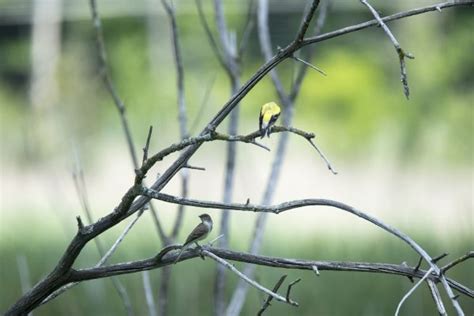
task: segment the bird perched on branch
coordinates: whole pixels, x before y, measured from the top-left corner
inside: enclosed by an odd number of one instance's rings
[[[201,214],[199,216],[202,222],[196,226],[188,236],[179,253],[174,263],[176,264],[179,260],[184,250],[188,248],[193,242],[199,247],[201,246],[197,242],[206,238],[211,231],[213,227],[213,222],[211,218],[208,214]]]
[[[263,105],[260,111],[259,122],[259,128],[262,139],[266,134],[268,138],[269,137],[271,128],[275,123],[280,115],[281,111],[280,107],[274,102],[270,102]]]

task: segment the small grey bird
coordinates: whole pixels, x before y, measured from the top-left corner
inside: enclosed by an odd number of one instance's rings
[[[199,247],[201,246],[197,242],[206,238],[211,231],[213,227],[213,222],[211,218],[208,214],[201,214],[199,216],[202,222],[196,226],[188,236],[180,251],[180,252],[174,263],[175,265],[180,258],[184,250],[188,248],[193,242]]]

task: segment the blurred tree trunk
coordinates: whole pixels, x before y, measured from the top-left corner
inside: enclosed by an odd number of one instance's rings
[[[56,72],[60,53],[61,25],[62,0],[34,0],[33,6],[32,29],[31,60],[31,71],[32,75],[31,79],[30,102],[33,108],[37,109],[42,108],[49,108],[58,101],[58,84],[56,78]]]

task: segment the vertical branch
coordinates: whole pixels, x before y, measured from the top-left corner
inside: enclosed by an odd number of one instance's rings
[[[116,90],[109,73],[107,61],[107,53],[106,53],[101,22],[98,13],[96,0],[90,0],[90,5],[96,36],[96,43],[99,56],[99,60],[100,74],[108,91],[110,94],[119,113],[123,130],[126,138],[129,151],[134,167],[138,168],[138,161],[130,130],[126,113],[126,109]]]
[[[129,151],[135,171],[139,168],[139,165],[135,147],[127,119],[125,106],[118,94],[109,73],[107,61],[107,57],[100,18],[98,12],[96,0],[90,0],[90,5],[96,37],[96,43],[99,57],[100,73],[107,89],[110,94],[119,113],[122,126],[128,146]],[[159,235],[164,244],[166,237],[152,202],[149,203],[151,214]],[[125,289],[116,279],[112,279],[113,282],[123,299],[129,315],[133,313],[130,305],[128,296]],[[137,220],[132,222],[132,226],[136,223],[143,213],[142,209],[137,215]],[[148,278],[148,275],[144,275],[143,278]],[[151,135],[151,130],[149,134]]]
[[[151,285],[149,274],[149,271],[145,270],[142,274],[143,280],[143,284],[145,291],[145,297],[148,309],[149,315],[150,316],[156,316],[156,307],[153,296],[153,291]]]
[[[262,200],[262,204],[266,205],[271,203],[279,178],[286,151],[289,136],[286,132],[282,134],[279,140],[264,194]],[[257,9],[258,15],[258,33],[261,50],[265,60],[270,60],[273,54],[268,21],[269,10],[268,5],[268,0],[259,0]],[[298,92],[294,90],[288,94],[284,90],[282,83],[275,68],[269,72],[278,96],[283,107],[283,125],[290,126],[293,118],[294,110],[294,100]],[[248,287],[245,282],[239,281],[226,311],[226,315],[239,315],[244,303]],[[260,213],[257,217],[254,228],[253,238],[248,251],[253,254],[258,253],[262,245],[268,213]],[[298,41],[305,33],[310,20],[319,2],[314,0],[309,10],[304,16],[301,29],[297,37]],[[326,4],[318,17],[315,28],[315,32],[320,32],[324,23],[327,10]],[[252,265],[246,265],[244,269],[244,273],[251,277],[256,267]],[[305,74],[304,68],[300,68],[300,71],[297,77],[300,87]]]
[[[75,170],[73,173],[73,177],[75,188],[84,212],[86,216],[88,223],[90,224],[94,223],[91,211],[87,192],[87,188],[85,182],[84,173],[80,163],[79,157],[77,151],[75,151]],[[115,277],[111,277],[111,279],[113,286],[123,303],[128,316],[129,315],[133,315],[133,309],[131,303],[130,298],[126,289],[122,283]],[[104,247],[100,238],[94,238],[94,242],[101,257],[104,257],[105,253]]]
[[[169,18],[171,30],[171,37],[173,49],[173,55],[175,63],[177,76],[177,94],[178,116],[180,135],[181,139],[184,139],[188,137],[187,120],[184,89],[184,72],[183,63],[179,39],[179,34],[176,19],[175,9],[172,2],[168,2],[168,0],[161,0],[163,6]],[[171,235],[171,240],[176,239],[182,224],[182,222],[184,211],[184,207],[180,204]],[[188,193],[188,177],[189,173],[186,169],[182,169],[181,172],[181,196],[186,197]]]
[[[176,14],[174,6],[172,2],[167,0],[161,0],[163,6],[168,16],[171,30],[171,38],[173,50],[173,55],[175,63],[177,80],[177,95],[178,117],[180,136],[182,140],[188,137],[186,104],[185,104],[184,81],[184,70],[177,23],[176,18]],[[168,305],[168,300],[171,275],[171,266],[166,266],[161,272],[161,276],[159,288],[159,306],[158,315],[164,316],[169,314]],[[169,242],[173,242],[177,237],[182,226],[185,207],[184,205],[179,205]],[[186,197],[188,196],[189,177],[189,171],[186,169],[181,169],[181,196]]]
[[[135,146],[133,140],[130,130],[126,113],[126,109],[117,92],[109,73],[107,61],[107,56],[100,17],[99,17],[96,0],[90,0],[90,5],[96,38],[96,44],[99,57],[99,61],[100,73],[107,89],[110,94],[119,113],[122,126],[128,146],[129,152],[132,159],[133,166],[135,170],[139,168],[137,155],[135,150]],[[164,234],[155,209],[151,201],[149,204],[153,220],[156,226],[163,243],[164,241]]]
[[[240,67],[237,54],[238,54],[237,44],[235,39],[228,30],[221,0],[214,0],[215,22],[220,41],[220,46],[223,53],[223,63],[224,67],[227,71],[231,85],[231,95],[233,95],[238,91],[240,84]],[[224,203],[230,203],[233,196],[237,149],[235,141],[227,144],[223,199]],[[216,267],[216,277],[214,285],[214,315],[222,315],[225,309],[225,286],[226,280],[225,267],[218,265]],[[230,214],[229,210],[222,210],[222,214],[219,234],[223,236],[218,242],[220,247],[227,248],[229,243],[229,236]],[[238,134],[239,110],[238,106],[230,113],[228,131],[229,136]]]

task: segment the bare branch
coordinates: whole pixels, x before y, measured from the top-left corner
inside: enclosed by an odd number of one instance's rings
[[[141,188],[141,194],[150,197],[155,198],[172,203],[184,204],[192,206],[208,208],[217,208],[238,210],[245,211],[273,213],[278,214],[288,210],[305,206],[331,206],[343,210],[359,217],[381,228],[405,242],[416,252],[421,255],[430,266],[435,273],[439,274],[439,278],[451,300],[455,308],[459,311],[457,305],[460,307],[455,298],[451,288],[446,279],[427,252],[408,236],[397,229],[385,223],[378,219],[352,207],[340,202],[324,199],[306,199],[287,202],[272,206],[254,205],[248,203],[244,204],[229,204],[214,202],[209,202],[179,198],[157,192],[146,188]]]
[[[156,308],[153,296],[153,290],[151,284],[149,272],[146,270],[147,271],[143,271],[142,275],[143,279],[143,284],[145,291],[145,297],[148,309],[148,312],[149,316],[156,316]]]
[[[308,12],[306,12],[303,18],[302,23],[296,37],[295,42],[302,42],[306,33],[310,23],[313,17],[314,13],[319,5],[320,1],[318,0],[313,0],[311,5],[309,8]]]
[[[468,253],[453,261],[447,264],[441,268],[441,270],[443,274],[445,273],[450,269],[462,262],[471,258],[474,258],[474,251],[469,251]]]
[[[87,187],[85,183],[84,173],[81,165],[78,153],[75,150],[75,169],[73,172],[73,180],[76,190],[78,196],[84,212],[87,218],[89,224],[92,224],[94,222],[90,208],[89,203],[87,191]],[[133,309],[131,305],[130,298],[125,287],[119,280],[115,278],[111,278],[112,283],[114,288],[119,296],[124,305],[126,311],[128,315],[133,315]],[[100,238],[98,236],[94,241],[100,256],[104,256],[104,247]],[[79,229],[83,229],[84,225],[78,216],[78,223]]]
[[[255,0],[249,0],[248,2],[247,9],[246,20],[240,43],[239,46],[237,55],[240,60],[242,59],[242,56],[247,46],[249,37],[251,33],[255,23],[254,24],[254,19],[256,7],[255,4]]]
[[[292,56],[292,60],[293,59],[300,62],[309,67],[315,70],[324,76],[328,76],[327,75],[324,71],[308,62],[298,57],[294,56]]]
[[[99,55],[100,73],[108,91],[110,94],[119,113],[123,130],[127,141],[129,152],[131,156],[134,167],[138,168],[138,161],[127,118],[125,106],[118,94],[109,73],[107,62],[107,55],[105,47],[101,22],[97,8],[96,0],[90,0],[90,6],[92,14],[93,23],[95,30],[97,50]]]
[[[132,214],[141,210],[151,199],[147,197],[136,198],[140,189],[137,184],[128,189],[117,206],[113,211],[101,218],[95,223],[86,227],[75,235],[64,252],[53,271],[37,284],[6,311],[6,315],[25,314],[37,307],[47,296],[68,282],[68,277],[72,271],[72,266],[87,243],[94,238],[119,223]],[[215,130],[237,105],[248,93],[267,73],[304,46],[374,26],[379,24],[376,20],[372,20],[314,37],[305,38],[302,42],[289,45],[281,50],[271,59],[259,68],[254,74],[233,96],[209,122],[199,136],[204,136]],[[160,192],[176,174],[199,149],[203,142],[197,142],[189,146],[161,175],[150,188]],[[381,19],[386,22],[441,9],[468,6],[473,6],[474,0],[459,2],[446,2],[421,8],[398,13]],[[444,275],[439,275],[439,268],[430,262],[431,258],[421,247],[417,250],[424,252],[423,257],[434,270],[448,295],[454,301],[455,297],[452,291],[453,282],[448,282]]]
[[[205,171],[206,169],[207,168],[195,166],[189,165],[184,165],[183,168],[195,170]]]
[[[119,237],[105,255],[103,255],[99,262],[94,267],[100,267],[104,265],[107,261],[113,254],[125,237],[141,216],[144,212],[142,211],[136,214],[137,215],[125,228]],[[78,284],[78,282],[73,282],[63,286],[55,291],[43,300],[40,305],[43,305],[47,303],[63,293]]]
[[[291,290],[293,286],[301,281],[300,277],[299,279],[296,280],[292,282],[288,285],[286,296],[286,300],[287,302],[291,302],[290,296]]]
[[[198,111],[191,125],[190,130],[190,134],[192,135],[197,127],[198,124],[200,120],[203,115],[205,109],[208,104],[210,93],[215,82],[217,76],[215,73],[213,76],[206,86],[206,88]]]
[[[145,147],[143,147],[143,151],[142,166],[144,165],[146,160],[148,159],[148,155],[151,138],[152,133],[153,129],[153,127],[154,126],[150,125],[146,142]]]
[[[278,181],[285,156],[289,137],[284,133],[280,138],[271,168],[262,200],[262,204],[270,204]],[[271,60],[273,55],[273,47],[270,36],[268,17],[269,13],[268,0],[258,0],[258,36],[263,57],[267,61]],[[283,124],[290,125],[292,121],[294,112],[294,103],[286,92],[276,69],[271,69],[270,74],[274,86],[283,108]],[[233,294],[227,309],[227,316],[235,316],[239,315],[244,303],[248,286],[243,282],[239,282]],[[252,241],[249,247],[251,253],[257,253],[262,245],[266,222],[267,214],[263,213],[258,215],[255,223]],[[253,265],[247,265],[243,271],[248,275],[252,275],[254,270]],[[278,52],[283,52],[280,48]]]
[[[426,275],[426,270],[421,270],[414,272],[413,268],[400,264],[357,262],[325,261],[317,261],[272,257],[233,251],[226,249],[203,246],[205,250],[213,253],[220,258],[233,261],[249,263],[262,266],[287,269],[307,270],[312,273],[313,271],[313,266],[317,266],[320,271],[345,271],[389,274],[420,279]],[[155,257],[143,260],[116,264],[104,267],[91,268],[72,271],[68,281],[84,281],[112,276],[132,273],[159,268],[173,264],[180,251],[172,252],[170,251],[180,249],[182,245],[171,245],[166,247]],[[447,279],[451,286],[461,293],[469,297],[474,298],[474,290],[471,289],[451,279]],[[200,257],[201,249],[188,249],[182,253],[179,261]],[[435,282],[439,282],[439,275],[432,273],[427,277]]]
[[[401,75],[401,79],[404,90],[404,94],[408,100],[410,94],[409,89],[405,61],[405,57],[412,59],[414,59],[413,55],[404,51],[400,46],[397,40],[389,29],[380,17],[377,11],[365,0],[360,0],[364,5],[368,7],[372,14],[389,38],[393,44],[398,55],[400,64]]]
[[[273,296],[269,295],[268,296],[261,308],[257,314],[257,316],[261,316],[266,309],[270,306],[270,302],[273,300]],[[277,293],[279,289],[284,281],[286,279],[287,275],[283,275],[277,282],[274,287],[272,291],[272,292]]]
[[[218,45],[211,30],[203,11],[202,4],[201,0],[196,0],[196,4],[198,12],[199,17],[202,25],[203,26],[209,41],[211,45],[212,50],[224,70],[228,71],[224,58],[223,54]]]
[[[404,302],[415,290],[425,279],[429,277],[429,276],[433,270],[433,267],[431,267],[425,274],[405,295],[401,300],[399,303],[395,312],[395,316],[398,316],[399,314],[400,309]],[[442,305],[441,299],[440,302]]]
[[[440,316],[447,316],[447,312],[446,311],[439,292],[433,280],[427,279],[427,283],[433,298],[437,307]]]
[[[240,278],[252,286],[268,295],[273,297],[276,300],[287,303],[294,306],[298,306],[298,303],[281,296],[278,294],[266,288],[259,284],[255,281],[249,278],[244,274],[242,273],[231,264],[223,259],[219,257],[212,252],[206,250],[202,250],[202,254],[214,260],[225,267],[233,272]]]
[[[328,13],[331,2],[330,0],[322,0],[319,8],[313,31],[313,36],[319,35],[322,30],[323,26],[325,25],[327,13]],[[297,74],[289,94],[289,99],[294,103],[298,95],[302,85],[302,83],[306,75],[307,69],[306,65],[302,65],[298,70]],[[314,52],[316,46],[312,45],[307,49],[306,54],[306,59],[310,60]]]
[[[401,12],[381,18],[384,23],[417,15],[422,14],[429,12],[438,11],[442,9],[455,7],[466,6],[468,7],[474,4],[474,0],[466,0],[468,1],[457,2],[449,1],[436,4],[415,9],[405,11]],[[321,35],[305,38],[302,44],[304,46],[328,40],[329,39],[337,37],[361,30],[367,28],[379,25],[379,22],[375,19],[369,21],[346,27],[330,32]]]

